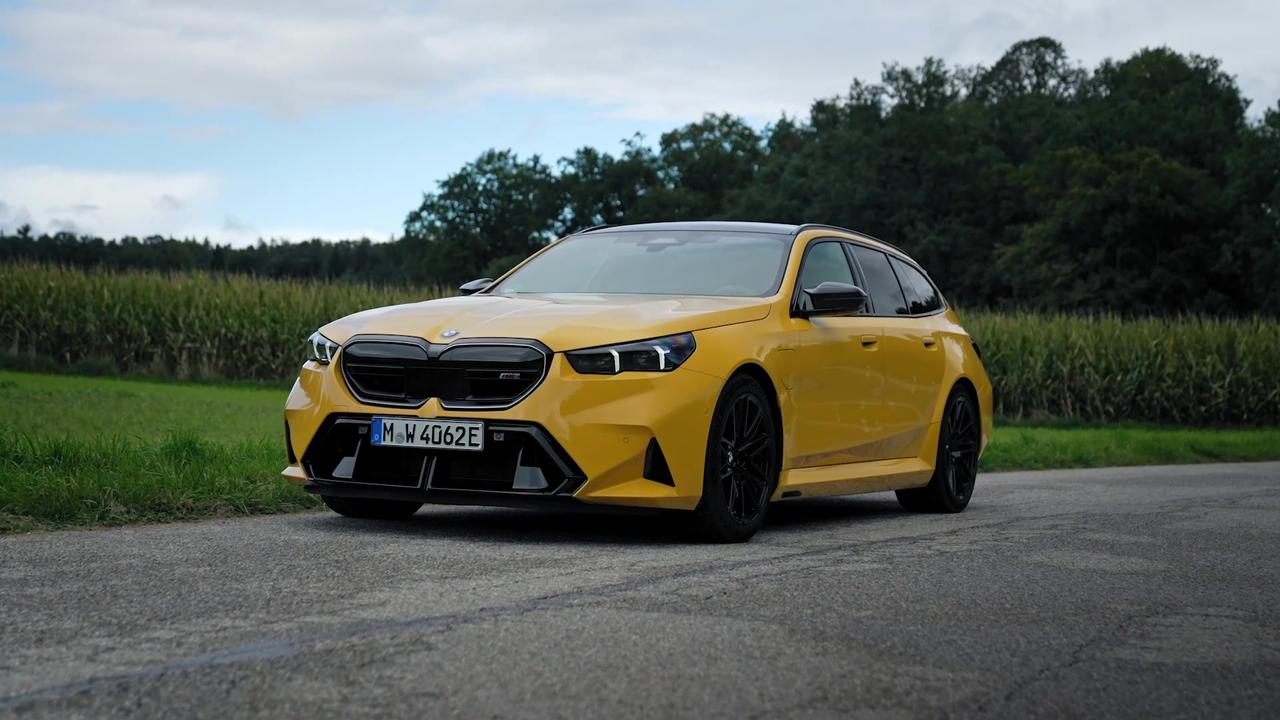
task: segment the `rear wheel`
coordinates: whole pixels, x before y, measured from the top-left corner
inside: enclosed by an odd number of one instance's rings
[[[346,517],[369,519],[397,520],[409,518],[421,507],[422,503],[406,501],[330,496],[322,496],[323,502],[333,511]]]
[[[722,393],[711,421],[701,499],[694,515],[695,530],[706,540],[717,542],[743,542],[751,538],[763,523],[778,479],[776,429],[768,398],[759,383],[751,377],[740,376],[730,381]]]
[[[900,504],[905,510],[923,512],[954,513],[964,510],[971,498],[976,481],[981,435],[981,425],[977,402],[967,390],[956,387],[948,399],[939,433],[938,452],[934,474],[928,486],[895,492]]]

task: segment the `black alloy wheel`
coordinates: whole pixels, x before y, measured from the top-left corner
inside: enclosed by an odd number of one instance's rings
[[[768,399],[759,383],[748,375],[731,379],[722,393],[711,422],[702,495],[695,517],[698,531],[706,539],[719,542],[742,542],[749,539],[764,522],[770,499],[778,480],[777,429]]]
[[[941,459],[944,465],[947,485],[950,495],[967,503],[972,494],[976,480],[981,436],[980,421],[975,404],[966,393],[959,393],[949,409],[948,422],[949,431]]]
[[[903,509],[926,512],[961,512],[971,500],[976,481],[981,440],[981,423],[977,402],[966,389],[956,388],[947,401],[939,434],[937,461],[933,477],[927,487],[896,491],[898,499]]]

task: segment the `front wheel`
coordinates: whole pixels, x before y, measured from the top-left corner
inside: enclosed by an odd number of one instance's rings
[[[324,495],[322,499],[326,506],[335,512],[346,517],[366,519],[397,520],[405,519],[411,516],[421,507],[422,503],[406,501],[330,496]]]
[[[702,538],[715,542],[743,542],[751,538],[764,522],[770,498],[778,482],[777,433],[770,403],[761,385],[751,377],[739,376],[730,381],[722,393],[711,420],[701,501],[694,513],[695,530]]]
[[[939,433],[938,451],[934,474],[926,487],[896,491],[898,500],[903,509],[920,512],[955,513],[964,510],[972,496],[976,480],[981,438],[981,424],[977,402],[966,389],[956,388],[948,399]]]

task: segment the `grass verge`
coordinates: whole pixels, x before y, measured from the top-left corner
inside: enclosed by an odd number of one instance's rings
[[[83,525],[111,525],[191,519],[220,516],[286,512],[317,507],[316,500],[298,488],[280,481],[278,473],[282,465],[280,444],[266,440],[215,442],[189,434],[170,435],[160,441],[145,441],[127,437],[84,439],[5,433],[0,435],[0,532]]]
[[[1001,426],[997,418],[997,430],[980,464],[984,471],[1025,470],[1119,466],[1262,461],[1280,459],[1280,428],[1208,429],[1137,425],[1049,426],[1020,424]]]
[[[237,385],[188,384],[166,381],[40,374],[0,370],[0,430],[30,435],[79,439],[126,437],[153,444],[172,435],[192,435],[204,440],[219,443],[238,441],[264,441],[283,437],[283,407],[288,387],[260,388]]]
[[[293,511],[317,507],[316,499],[278,478],[283,464],[281,412],[286,392],[278,389],[0,372],[0,495],[0,533],[85,525],[113,525]],[[1280,459],[1280,428],[1202,429],[1135,425],[1007,424],[1000,422],[982,463],[985,471]]]

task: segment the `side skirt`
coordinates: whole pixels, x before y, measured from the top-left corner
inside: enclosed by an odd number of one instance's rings
[[[772,500],[867,493],[927,486],[932,476],[937,455],[937,446],[941,424],[932,422],[920,447],[921,456],[789,469],[782,471],[778,488]]]

